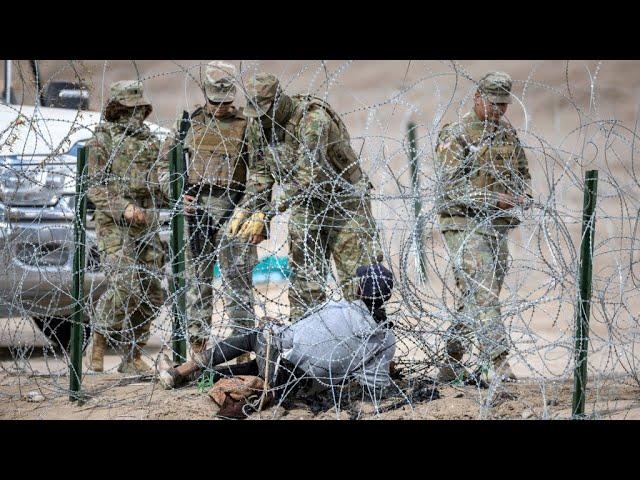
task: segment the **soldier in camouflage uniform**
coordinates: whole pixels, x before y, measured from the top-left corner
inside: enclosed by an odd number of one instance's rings
[[[95,311],[93,342],[90,355],[91,367],[94,371],[102,371],[104,354],[108,337],[117,332],[124,345],[124,358],[117,370],[123,373],[151,373],[152,369],[141,359],[141,352],[148,339],[151,323],[164,303],[164,293],[161,287],[161,278],[165,255],[158,233],[158,220],[157,209],[165,200],[159,184],[158,154],[160,145],[144,121],[152,111],[152,106],[143,94],[143,85],[137,81],[120,81],[111,85],[109,101],[105,109],[105,121],[97,127],[93,137],[87,144],[89,181],[88,198],[96,205],[95,216],[97,242],[108,287],[99,300]]]
[[[200,106],[189,115],[188,130],[184,139],[187,168],[184,199],[188,238],[187,261],[187,272],[190,283],[187,294],[188,334],[193,355],[197,358],[205,350],[212,318],[214,294],[212,285],[214,278],[214,265],[219,259],[222,282],[222,293],[229,322],[235,334],[244,334],[246,329],[254,326],[252,271],[257,261],[256,246],[241,240],[224,235],[224,225],[243,196],[247,173],[246,148],[244,140],[246,121],[241,108],[234,107],[236,69],[234,65],[217,61],[208,64],[205,72],[204,91],[207,101],[206,105]],[[175,144],[179,130],[179,123],[174,133],[163,146],[163,152],[167,153]],[[165,189],[168,194],[169,183],[165,182]]]
[[[516,379],[507,360],[509,348],[501,316],[499,296],[508,267],[508,231],[520,223],[515,212],[527,206],[531,198],[530,175],[524,150],[513,127],[503,117],[511,98],[512,79],[504,72],[491,72],[480,80],[474,100],[474,109],[463,116],[460,121],[445,126],[440,133],[436,150],[436,173],[440,189],[437,199],[440,226],[449,252],[460,297],[456,299],[458,315],[446,335],[446,360],[438,375],[440,381],[451,381],[467,377],[467,372],[461,364],[465,349],[464,334],[475,332],[482,367],[489,379]]]
[[[341,291],[347,300],[355,299],[353,281],[358,265],[374,264],[382,260],[375,223],[371,213],[370,194],[371,184],[361,169],[358,157],[351,147],[349,135],[341,119],[325,101],[311,96],[298,95],[290,97],[283,92],[277,78],[271,74],[259,73],[246,84],[247,105],[244,114],[249,117],[247,131],[250,171],[244,208],[235,210],[228,233],[245,238],[256,244],[266,239],[269,222],[277,212],[290,211],[289,230],[289,258],[292,274],[289,296],[291,321],[297,321],[311,308],[323,302],[326,297],[326,286],[331,257],[335,261]],[[271,207],[272,188],[276,182],[283,188],[284,194],[276,208]]]

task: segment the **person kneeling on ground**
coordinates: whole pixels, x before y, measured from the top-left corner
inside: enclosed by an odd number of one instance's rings
[[[390,364],[394,356],[396,339],[386,315],[384,305],[391,295],[393,280],[391,272],[379,263],[357,268],[357,301],[328,301],[312,311],[296,323],[286,326],[277,324],[271,319],[264,317],[257,330],[245,334],[232,336],[218,343],[204,353],[205,365],[189,361],[177,367],[172,367],[169,359],[163,352],[158,362],[158,375],[160,383],[166,389],[175,388],[197,379],[207,367],[221,375],[257,375],[267,382],[276,399],[288,394],[300,385],[303,379],[310,380],[310,391],[316,392],[346,384],[352,380],[358,381],[366,390],[372,398],[377,399],[389,393],[393,386],[389,373]],[[218,366],[245,353],[254,351],[257,359],[236,365]]]

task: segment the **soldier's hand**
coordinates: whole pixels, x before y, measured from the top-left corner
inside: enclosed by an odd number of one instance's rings
[[[259,243],[266,238],[265,231],[266,230],[265,219],[266,215],[262,212],[255,212],[243,223],[238,233],[238,237],[245,238],[250,242],[254,244]]]
[[[194,196],[188,195],[183,195],[183,210],[185,215],[189,215],[190,216],[195,214],[196,213],[196,209],[195,205],[196,199]]]
[[[123,216],[125,220],[129,222],[133,222],[135,218],[136,207],[134,204],[130,203],[125,208]]]
[[[147,221],[145,211],[139,207],[132,203],[129,203],[125,209],[124,214],[124,219],[129,222],[134,223],[132,224],[146,225]]]
[[[237,236],[244,221],[249,215],[249,213],[247,210],[240,208],[236,208],[229,222],[229,225],[227,229],[228,236]]]

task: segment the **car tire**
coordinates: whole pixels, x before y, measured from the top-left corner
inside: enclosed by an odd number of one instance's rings
[[[65,350],[69,352],[70,344],[72,323],[69,318],[49,317],[34,317],[33,319],[38,327],[51,343],[53,348],[57,351]],[[83,328],[82,350],[85,351],[90,339],[90,326],[85,324]]]

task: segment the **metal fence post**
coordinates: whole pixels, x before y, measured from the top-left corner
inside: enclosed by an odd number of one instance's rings
[[[423,222],[420,216],[422,204],[420,197],[419,164],[418,163],[418,149],[416,135],[416,126],[413,122],[409,122],[407,126],[408,132],[408,143],[409,163],[411,175],[412,189],[414,200],[414,213],[416,221],[415,232],[415,242],[418,259],[423,278],[427,280],[427,266],[423,242]]]
[[[584,416],[587,378],[587,355],[589,335],[589,321],[591,301],[594,239],[595,229],[595,212],[597,193],[598,170],[591,170],[586,172],[584,184],[584,192],[579,273],[579,294],[577,302],[575,326],[575,349],[574,386],[572,406],[572,412],[573,418],[579,418]]]
[[[70,349],[70,363],[69,367],[70,383],[70,401],[80,400],[82,372],[82,334],[85,314],[84,295],[85,244],[86,238],[86,210],[87,206],[86,189],[86,177],[87,171],[85,147],[81,147],[78,152],[77,157],[76,188],[74,226],[73,287],[74,311],[72,317],[72,327]]]
[[[185,265],[184,219],[182,201],[182,194],[184,187],[184,154],[182,145],[179,143],[171,150],[170,157],[171,202],[173,207],[173,214],[171,220],[171,260],[173,277],[172,282],[172,292],[174,296],[174,300],[172,308],[173,314],[172,345],[174,362],[183,363],[186,359],[186,330],[185,326],[186,314],[185,279],[184,275]]]

